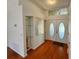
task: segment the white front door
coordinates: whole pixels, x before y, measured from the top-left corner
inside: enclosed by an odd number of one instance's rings
[[[60,19],[56,20],[55,24],[56,22],[55,27],[55,41],[63,43],[67,43],[68,41],[68,20],[62,19],[63,20]]]
[[[49,33],[50,34],[49,37],[54,41],[64,43],[68,43],[68,22],[69,24],[68,20],[69,22],[68,17],[64,17],[66,16],[62,17],[64,16],[56,18],[50,19],[53,21],[50,21],[49,30],[48,34]]]

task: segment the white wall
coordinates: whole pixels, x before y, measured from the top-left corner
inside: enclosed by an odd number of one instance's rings
[[[26,31],[25,20],[25,16],[29,16],[38,17],[44,20],[45,19],[47,15],[46,16],[47,12],[48,11],[42,12],[45,11],[41,9],[36,5],[32,2],[31,2],[28,0],[20,0],[20,3],[19,0],[8,0],[8,8],[7,6],[8,12],[8,25],[7,23],[8,28],[7,26],[8,32],[8,47],[9,47],[19,54],[24,57],[25,56],[27,55],[26,44]],[[44,39],[42,36],[38,36],[38,37],[35,38],[35,36],[32,44],[34,44],[33,47],[34,48],[38,47],[39,45],[43,43]],[[35,28],[34,26],[34,30],[35,32]],[[34,17],[33,20],[35,19]]]
[[[35,17],[33,21],[34,28],[33,29],[34,32],[33,33],[32,46],[33,49],[35,49],[41,45],[43,42],[44,44],[44,34],[36,34],[36,33],[38,29],[38,28],[37,24],[39,20],[41,21],[45,21],[44,20],[40,18],[40,19],[39,19]],[[42,24],[43,26],[45,25],[43,24]],[[40,28],[39,29],[40,31]],[[43,28],[43,30],[44,30],[44,29]]]
[[[69,19],[69,40],[68,47],[68,51],[69,59],[71,59],[71,3],[69,7],[68,6],[69,17],[70,21]]]
[[[8,0],[7,10],[8,8],[7,13],[8,11],[7,15],[8,14],[7,18],[8,16],[7,20],[8,22],[7,26],[9,27],[7,27],[8,31],[8,47],[9,47],[19,54],[24,57],[24,43],[23,38],[24,40],[23,35],[23,18],[22,11],[22,7],[23,6],[19,5],[19,0]]]
[[[38,38],[35,34],[35,23],[36,25],[35,21],[39,19],[36,19],[36,17],[41,18],[43,21],[45,18],[45,14],[41,12],[44,10],[41,9],[36,5],[32,2],[28,0],[24,0],[22,4],[23,4],[23,13],[24,21],[23,19],[24,23],[24,38],[26,41],[26,32],[25,28],[26,30],[25,21],[25,16],[33,16],[33,30],[32,43],[32,48],[34,49],[38,47],[38,46],[44,42],[44,38],[42,36],[38,36]],[[25,46],[26,47],[26,43]],[[26,48],[24,49],[26,50]],[[46,12],[46,11],[45,10],[45,12]]]
[[[71,19],[69,22],[69,38],[68,47],[68,51],[69,59],[71,59]]]

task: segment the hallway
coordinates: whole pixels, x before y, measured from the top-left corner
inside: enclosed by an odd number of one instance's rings
[[[39,47],[35,50],[31,50],[29,51],[27,56],[24,58],[21,57],[14,52],[10,49],[8,47],[8,53],[7,51],[8,55],[8,59],[68,59],[67,50],[67,45],[65,44],[62,46],[58,44],[54,44],[52,41],[46,40],[48,41],[44,41],[46,42],[44,43]]]

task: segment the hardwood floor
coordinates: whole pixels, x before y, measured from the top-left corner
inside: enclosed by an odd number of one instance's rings
[[[24,58],[23,58],[14,52],[9,48],[7,50],[7,54],[8,52],[7,57],[7,59],[68,59],[67,50],[67,45],[65,44],[61,44],[61,45],[53,43],[52,41],[47,41],[35,50],[32,50],[28,51],[28,56],[27,56]],[[56,41],[56,43],[57,43],[57,42]],[[62,45],[63,45],[63,46],[62,47]]]

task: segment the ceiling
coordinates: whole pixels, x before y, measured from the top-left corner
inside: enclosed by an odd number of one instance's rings
[[[30,0],[33,2],[38,5],[42,8],[46,10],[48,9],[53,10],[54,10],[65,7],[69,6],[70,2],[70,0],[55,0],[56,2],[56,3],[51,5],[47,2],[50,0]]]

